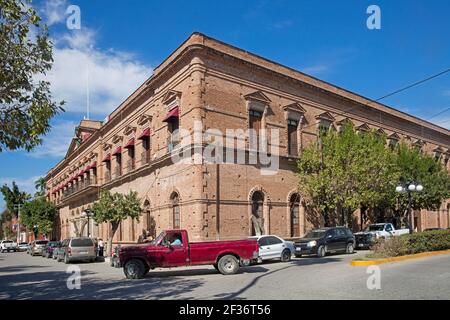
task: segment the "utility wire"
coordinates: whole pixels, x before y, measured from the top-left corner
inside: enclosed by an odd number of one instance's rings
[[[356,109],[357,108],[363,106],[367,106],[371,105],[371,104],[392,96],[401,92],[402,92],[419,85],[436,78],[450,72],[450,68],[433,75],[426,78],[418,81],[402,88],[394,91],[383,96],[375,100],[371,100],[369,103],[362,105],[358,105],[355,107],[350,108],[347,110],[342,112],[336,113],[339,115],[344,115],[349,112]],[[317,122],[313,123],[313,124],[303,127],[302,130],[308,128],[312,126],[317,125]]]

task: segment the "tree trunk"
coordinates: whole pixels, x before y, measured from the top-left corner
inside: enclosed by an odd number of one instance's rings
[[[108,257],[111,257],[112,255],[112,244],[113,238],[119,226],[119,223],[121,222],[111,222],[110,225],[109,235],[107,244],[106,253]]]

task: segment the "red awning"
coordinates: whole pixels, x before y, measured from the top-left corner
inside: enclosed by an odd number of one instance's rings
[[[102,161],[103,162],[111,161],[111,155],[109,152],[104,158]]]
[[[133,148],[135,144],[135,139],[134,138],[130,139],[125,145],[124,148]]]
[[[122,147],[120,146],[115,149],[115,150],[112,154],[112,155],[121,154],[122,152]]]
[[[95,168],[97,167],[97,163],[95,160],[88,168],[90,169]]]
[[[138,139],[143,139],[145,137],[149,137],[150,135],[150,128],[145,128],[147,129],[144,129],[140,135],[139,134]]]
[[[175,117],[176,119],[179,115],[179,107],[176,107],[174,108],[168,112],[168,113],[163,121],[164,122],[170,121],[170,119]]]

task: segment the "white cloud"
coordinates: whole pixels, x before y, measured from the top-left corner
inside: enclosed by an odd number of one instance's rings
[[[30,156],[38,158],[47,157],[56,157],[60,158],[65,156],[71,141],[74,136],[75,127],[79,124],[73,121],[61,121],[61,122],[54,124],[49,134],[45,137],[41,146],[36,147],[33,151],[29,153]]]
[[[12,185],[13,180],[17,185],[18,186],[20,191],[24,191],[32,195],[36,192],[35,183],[41,176],[34,176],[29,178],[23,179],[24,178],[19,178],[1,177],[0,180],[0,186],[2,186],[6,183],[11,189]]]
[[[329,71],[329,66],[321,64],[319,65],[315,65],[302,68],[301,71],[307,74],[315,75],[319,75]]]
[[[93,31],[85,28],[65,35],[55,40],[54,61],[52,69],[45,78],[50,81],[52,93],[55,99],[66,101],[65,110],[69,112],[86,112],[87,98],[87,87],[89,82],[89,90],[90,112],[103,117],[111,112],[144,82],[152,73],[151,68],[136,60],[132,54],[110,50],[103,51],[95,48],[95,35]]]
[[[66,17],[65,12],[69,4],[66,0],[46,0],[44,5],[40,10],[47,25],[51,26],[52,25],[64,21]]]

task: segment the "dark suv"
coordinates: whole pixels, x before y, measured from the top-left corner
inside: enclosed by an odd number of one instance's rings
[[[332,227],[330,228],[322,228],[310,231],[302,238],[294,243],[295,249],[295,256],[300,257],[303,255],[309,255],[314,254],[321,258],[328,253],[343,252],[350,254],[354,252],[355,242],[355,238],[351,230],[345,227]]]

